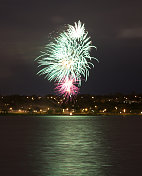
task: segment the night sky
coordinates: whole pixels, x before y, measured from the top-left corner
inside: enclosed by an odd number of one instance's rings
[[[40,52],[48,42],[48,34],[61,28],[65,24],[73,24],[79,20],[86,24],[85,26],[92,38],[94,46],[97,46],[97,51],[93,52],[93,56],[97,57],[100,63],[94,62],[95,68],[91,70],[89,78],[87,82],[84,82],[80,90],[80,93],[99,94],[106,94],[119,92],[124,93],[130,93],[134,91],[137,93],[142,93],[142,14],[142,0],[121,0],[117,1],[113,0],[38,0],[1,0],[0,3],[0,94],[4,95],[9,94],[34,95],[32,94],[42,95],[54,93],[53,92],[54,85],[47,80],[45,80],[43,76],[37,76],[36,74],[38,70],[37,63],[33,60],[40,55]]]

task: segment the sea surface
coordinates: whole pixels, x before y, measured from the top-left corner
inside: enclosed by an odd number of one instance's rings
[[[122,117],[92,116],[41,116],[37,117],[29,116],[16,116],[14,117],[10,116],[4,117],[0,116],[0,176],[142,176],[142,117],[138,116],[133,116],[129,117],[123,116]]]

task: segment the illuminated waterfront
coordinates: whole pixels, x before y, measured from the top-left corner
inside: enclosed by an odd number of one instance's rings
[[[53,95],[39,96],[33,95],[35,96],[22,96],[18,95],[4,96],[0,96],[0,113],[8,114],[6,113],[15,114],[37,114],[50,115],[68,114],[79,115],[79,114],[86,115],[142,115],[142,96],[141,94],[137,95],[133,94],[125,95],[119,94],[99,96],[99,95],[93,96],[95,95],[85,95],[81,94],[83,95],[79,95],[71,101],[72,102],[66,100],[65,97]]]

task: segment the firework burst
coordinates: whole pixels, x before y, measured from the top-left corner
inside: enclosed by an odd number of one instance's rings
[[[88,35],[88,33],[85,29],[84,24],[82,24],[79,20],[74,26],[70,25],[68,25],[66,30],[61,33],[60,33],[58,37],[54,38],[53,42],[51,42],[45,46],[45,50],[37,59],[38,64],[41,69],[38,73],[40,75],[45,75],[45,79],[46,78],[50,81],[58,82],[56,89],[57,90],[59,91],[59,94],[62,94],[68,97],[68,96],[77,94],[78,90],[81,85],[82,78],[86,81],[89,75],[89,70],[94,66],[92,62],[91,63],[92,59],[98,60],[96,58],[92,57],[91,58],[90,52],[92,48],[96,48],[97,47],[93,46],[90,38]]]
[[[67,77],[63,79],[62,82],[57,83],[57,85],[55,89],[57,91],[59,95],[64,95],[64,98],[65,96],[68,100],[70,96],[71,99],[72,96],[76,96],[78,94],[79,90],[78,86],[76,85],[78,84],[74,79],[74,78],[69,77],[71,78],[69,78]]]
[[[46,78],[50,81],[54,80],[55,81],[60,81],[65,77],[67,77],[72,76],[76,81],[76,77],[79,81],[79,85],[81,85],[81,77],[84,77],[86,81],[89,74],[89,69],[93,66],[94,66],[91,62],[92,59],[97,59],[95,58],[90,56],[90,49],[96,46],[92,46],[90,38],[87,32],[85,32],[84,24],[83,23],[82,25],[80,21],[77,23],[75,23],[75,26],[68,25],[68,29],[60,34],[57,38],[53,39],[55,41],[50,43],[45,46],[45,50],[38,58],[39,67],[40,66],[42,66],[42,69],[37,73],[40,75],[45,75]]]

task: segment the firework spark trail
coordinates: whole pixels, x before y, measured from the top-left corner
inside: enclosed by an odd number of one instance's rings
[[[65,96],[68,100],[70,98],[68,97],[75,96],[78,94],[79,90],[79,88],[77,86],[78,83],[74,80],[74,78],[69,77],[71,78],[69,78],[67,77],[63,79],[62,82],[57,83],[57,85],[55,89],[56,90],[58,91],[59,95],[64,95],[64,98]]]
[[[38,60],[39,67],[42,67],[40,71],[37,73],[40,75],[45,75],[45,79],[46,78],[50,81],[60,82],[58,86],[57,84],[57,89],[58,89],[60,93],[65,94],[66,86],[63,84],[67,78],[69,81],[72,77],[73,83],[77,82],[79,87],[81,86],[81,82],[84,77],[86,82],[89,75],[89,70],[93,67],[94,67],[93,63],[90,61],[93,59],[98,60],[95,58],[90,56],[90,52],[92,48],[96,48],[97,47],[93,46],[90,38],[88,35],[88,33],[85,29],[84,24],[82,24],[79,20],[78,23],[75,23],[75,26],[69,25],[67,26],[67,30],[66,30],[59,34],[59,36],[55,38],[53,42],[51,42],[45,46],[45,51],[37,58]],[[67,96],[69,94],[68,90],[67,92]],[[63,88],[60,88],[62,84]]]
[[[38,73],[40,75],[45,75],[46,78],[50,81],[54,80],[55,81],[61,81],[64,77],[68,77],[71,76],[75,79],[79,79],[79,85],[81,85],[81,77],[84,76],[86,81],[89,75],[89,70],[93,65],[90,61],[95,58],[90,56],[90,51],[92,47],[96,47],[91,45],[91,41],[89,36],[88,38],[88,34],[89,33],[85,32],[84,23],[82,26],[80,20],[77,25],[77,23],[75,23],[75,27],[70,25],[68,25],[68,30],[61,33],[56,39],[55,37],[55,41],[50,43],[45,47],[46,51],[41,53],[43,54],[37,58],[40,60],[38,60],[39,66],[45,67],[41,69]]]

